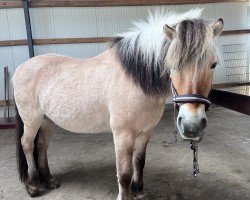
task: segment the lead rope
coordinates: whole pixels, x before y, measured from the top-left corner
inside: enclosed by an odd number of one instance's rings
[[[199,172],[198,156],[198,144],[196,142],[192,141],[190,143],[190,147],[192,151],[193,149],[193,176],[196,177],[197,175],[200,171]],[[174,134],[175,140],[174,142],[177,146],[177,131],[176,114],[176,103],[174,103]]]
[[[196,142],[192,141],[190,143],[190,147],[192,151],[193,149],[193,176],[196,177],[199,172],[198,155],[198,144]],[[178,103],[174,102],[174,132],[175,142],[174,142],[177,146],[177,129],[176,114],[176,110],[177,104]],[[173,97],[174,100],[178,94],[175,89],[173,85],[172,81],[170,78],[171,82],[171,89]]]
[[[193,149],[193,176],[196,177],[199,172],[198,157],[198,144],[195,142],[191,141],[190,143],[190,147],[192,151]]]

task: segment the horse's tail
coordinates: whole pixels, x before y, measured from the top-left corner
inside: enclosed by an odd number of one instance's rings
[[[16,114],[16,151],[17,165],[19,173],[19,177],[21,181],[22,182],[26,182],[28,175],[28,166],[26,158],[22,147],[21,140],[22,137],[24,132],[24,124],[19,114],[18,109],[15,104]],[[36,165],[37,168],[38,157],[37,142],[38,133],[34,142],[34,150],[33,154]]]
[[[17,165],[19,173],[19,177],[21,181],[21,182],[25,182],[27,178],[28,174],[28,167],[26,158],[22,147],[21,140],[24,130],[24,125],[22,120],[20,116],[17,108],[15,104],[16,116],[15,118],[16,122],[16,151]]]

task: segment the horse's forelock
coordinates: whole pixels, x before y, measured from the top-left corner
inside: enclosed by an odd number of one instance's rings
[[[196,19],[192,20],[185,20],[178,24],[176,28],[177,33],[176,38],[168,52],[167,60],[170,67],[181,70],[187,63],[193,62],[200,66],[206,64],[209,60],[209,56],[211,56],[213,44],[213,32],[211,28],[210,24],[207,20],[201,19]]]

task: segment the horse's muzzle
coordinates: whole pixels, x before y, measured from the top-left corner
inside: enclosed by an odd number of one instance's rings
[[[204,111],[204,113],[197,113],[194,115],[187,112],[181,112],[181,108],[177,119],[177,126],[181,135],[181,137],[185,140],[198,142],[201,141],[202,138],[207,127],[207,118]]]

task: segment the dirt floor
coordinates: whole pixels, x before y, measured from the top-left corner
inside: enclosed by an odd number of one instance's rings
[[[148,147],[146,164],[144,176],[147,199],[152,200],[184,200],[245,200],[250,199],[250,120],[249,116],[242,115],[219,107],[215,107],[208,113],[209,127],[203,139],[199,145],[199,155],[200,173],[197,178],[193,178],[192,173],[192,152],[189,148],[189,143],[179,140],[177,145],[173,144],[173,111],[166,113],[159,124],[156,128],[154,134]],[[50,199],[57,200],[61,199],[106,200],[116,199],[118,189],[116,180],[115,159],[112,137],[111,133],[99,134],[73,134],[58,128],[55,128],[49,150],[49,161],[52,172],[61,183],[61,188],[52,191],[42,190],[40,196],[36,199]],[[17,174],[15,156],[15,135],[14,130],[0,130],[0,199],[7,199],[11,200],[20,199],[30,199],[23,186],[19,181]]]

